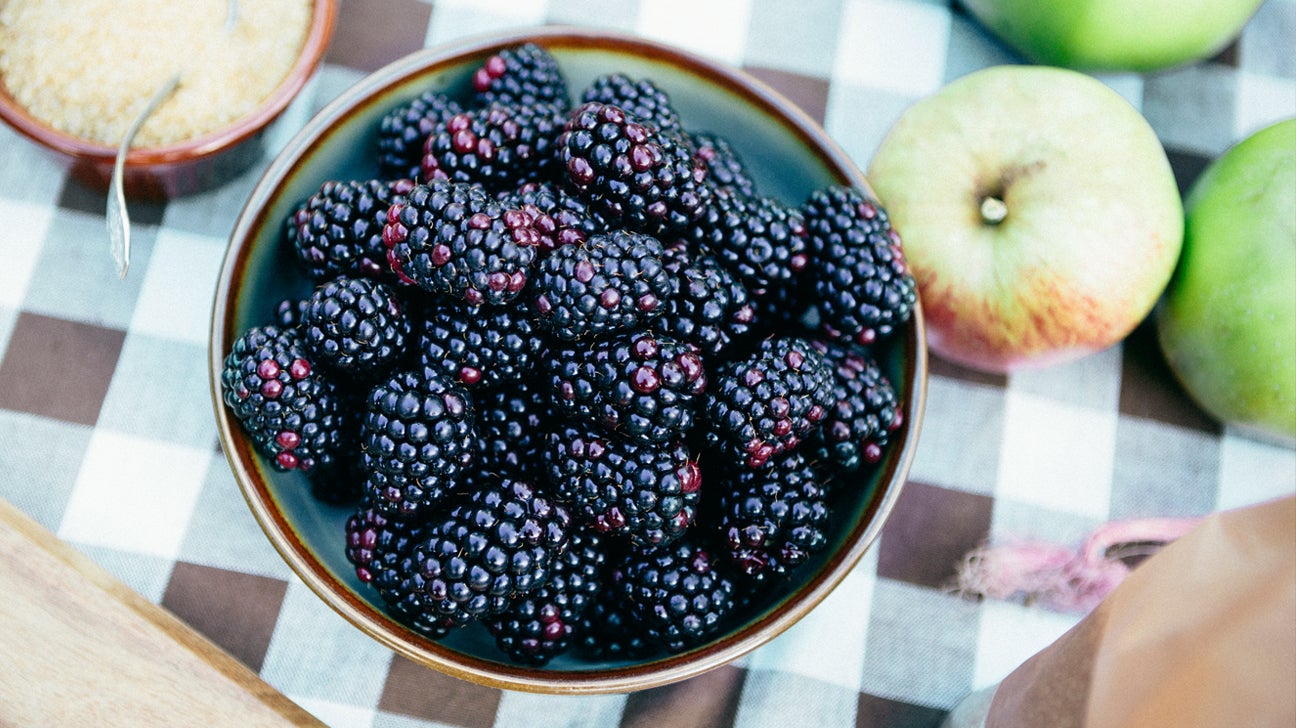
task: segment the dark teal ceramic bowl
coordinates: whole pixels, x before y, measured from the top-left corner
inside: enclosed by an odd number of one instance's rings
[[[295,204],[313,194],[324,180],[375,177],[374,158],[378,121],[387,110],[430,88],[459,92],[469,88],[471,71],[497,50],[533,40],[555,55],[576,90],[603,72],[620,71],[636,78],[651,78],[669,94],[688,129],[721,131],[738,149],[763,193],[799,205],[814,188],[832,183],[868,186],[858,169],[810,118],[762,83],[738,71],[691,54],[637,38],[570,28],[547,28],[462,42],[415,53],[363,79],[315,116],[269,166],[237,220],[219,280],[212,320],[209,361],[212,396],[223,448],[250,507],[269,539],[299,576],[333,609],[366,633],[407,658],[464,679],[501,688],[550,693],[620,692],[658,686],[690,677],[729,662],[776,637],[810,611],[847,575],[878,535],[910,468],[924,409],[926,360],[921,310],[878,356],[903,402],[906,417],[884,459],[843,494],[833,514],[829,548],[800,570],[788,591],[756,604],[731,630],[686,653],[640,661],[592,663],[563,655],[542,669],[514,665],[503,658],[484,629],[469,627],[438,643],[427,639],[386,616],[374,591],[358,581],[344,554],[343,525],[349,511],[318,502],[300,475],[276,472],[255,450],[220,400],[219,370],[234,339],[250,326],[268,323],[278,300],[310,292],[281,239],[282,222]]]

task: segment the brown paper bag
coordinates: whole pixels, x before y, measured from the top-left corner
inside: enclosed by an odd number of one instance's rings
[[[1293,728],[1296,724],[1296,497],[1291,497],[1213,515],[1139,566],[1080,623],[1008,676],[994,692],[985,721],[986,728]]]

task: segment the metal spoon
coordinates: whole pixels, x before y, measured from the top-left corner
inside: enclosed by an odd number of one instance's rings
[[[127,156],[135,138],[149,116],[174,93],[181,79],[182,72],[178,71],[155,92],[139,115],[131,123],[121,141],[114,162],[107,202],[106,216],[112,256],[121,278],[125,279],[130,261],[130,220],[126,205],[123,183],[124,167]],[[228,35],[237,23],[237,0],[228,0],[224,30]]]

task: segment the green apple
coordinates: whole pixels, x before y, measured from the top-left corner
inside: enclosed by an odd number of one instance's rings
[[[1154,71],[1214,55],[1229,43],[1259,7],[1263,0],[961,0],[966,9],[992,32],[1032,61],[1090,71]]]
[[[1212,163],[1193,186],[1187,198],[1185,238],[1181,262],[1155,315],[1158,339],[1169,364],[1191,396],[1210,414],[1245,431],[1296,444],[1296,118],[1270,126],[1249,136]]]
[[[1043,66],[997,66],[966,75],[906,109],[880,144],[866,175],[902,238],[907,261],[918,285],[931,351],[945,358],[982,371],[1002,372],[1072,360],[1118,343],[1151,311],[1173,271],[1182,244],[1182,204],[1169,162],[1155,133],[1136,109],[1104,84],[1079,72]]]

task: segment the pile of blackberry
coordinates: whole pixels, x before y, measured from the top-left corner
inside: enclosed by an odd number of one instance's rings
[[[555,658],[603,660],[682,652],[704,644],[785,596],[805,566],[834,541],[836,499],[870,479],[903,420],[901,400],[879,363],[915,307],[914,283],[884,209],[860,189],[828,185],[794,201],[763,192],[722,129],[694,129],[672,105],[666,88],[611,70],[580,89],[545,49],[529,43],[490,55],[457,98],[429,89],[388,111],[378,127],[371,179],[326,180],[284,220],[282,243],[303,285],[230,346],[222,379],[224,401],[272,468],[296,472],[330,507],[347,509],[337,545],[394,618],[433,640],[472,628],[494,637],[505,659],[540,666]]]

